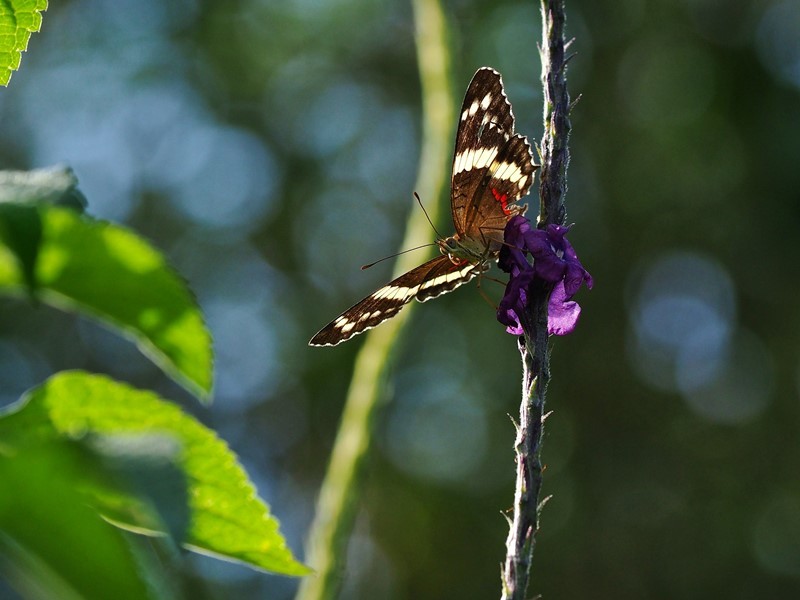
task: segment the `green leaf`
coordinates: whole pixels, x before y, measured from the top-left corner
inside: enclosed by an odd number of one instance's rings
[[[0,203],[0,242],[6,245],[16,259],[26,286],[32,298],[35,297],[36,287],[36,281],[34,272],[41,240],[41,221],[37,208],[32,205],[8,203]]]
[[[38,32],[41,26],[42,18],[40,12],[47,9],[48,5],[47,0],[0,0],[0,85],[7,86],[13,72],[19,68],[22,52],[27,50],[28,41],[32,32]]]
[[[41,239],[41,220],[35,206],[40,203],[48,203],[72,207],[82,213],[86,205],[85,199],[77,188],[77,179],[69,168],[62,167],[28,171],[0,171],[0,239],[16,257],[25,283],[32,297],[35,297],[36,287],[34,271]]]
[[[146,355],[171,377],[205,401],[210,397],[212,385],[212,360],[211,339],[196,301],[185,283],[155,248],[132,232],[117,225],[91,219],[74,211],[51,204],[70,203],[75,199],[74,187],[63,173],[52,172],[58,175],[48,182],[31,178],[27,182],[0,180],[0,294],[18,294],[27,289],[35,292],[38,299],[61,309],[80,312],[99,321],[133,340]]]
[[[288,575],[304,575],[311,571],[293,557],[280,533],[278,521],[270,515],[268,506],[260,499],[233,452],[210,430],[172,404],[149,392],[134,389],[105,377],[79,372],[66,372],[54,376],[0,416],[0,440],[16,431],[46,439],[50,436],[63,436],[78,440],[88,435],[166,435],[176,440],[182,447],[176,462],[186,478],[189,502],[189,526],[183,544],[186,548],[228,560],[239,561],[262,570]],[[141,523],[129,523],[138,528]]]
[[[135,599],[164,597],[147,583],[143,558],[127,541],[124,533],[105,522],[87,503],[87,497],[75,486],[89,473],[100,468],[96,459],[77,444],[60,441],[41,441],[37,444],[12,448],[0,445],[0,555],[6,559],[0,563],[4,578],[25,597],[78,599],[101,598]]]

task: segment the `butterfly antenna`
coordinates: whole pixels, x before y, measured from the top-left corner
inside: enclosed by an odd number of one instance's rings
[[[444,239],[444,237],[440,234],[431,220],[417,192],[414,192],[413,194],[426,217],[430,225],[436,234],[437,238]]]
[[[437,245],[433,243],[429,243],[409,249],[407,249],[402,251],[382,258],[372,263],[367,264],[362,266],[360,270],[365,270],[379,263],[389,259],[394,258],[403,254],[420,249],[431,246]]]

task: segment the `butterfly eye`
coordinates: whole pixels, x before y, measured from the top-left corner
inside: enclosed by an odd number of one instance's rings
[[[437,242],[440,251],[443,255],[452,256],[452,254],[458,252],[459,247],[458,243],[454,237],[449,237],[447,238],[438,240]]]

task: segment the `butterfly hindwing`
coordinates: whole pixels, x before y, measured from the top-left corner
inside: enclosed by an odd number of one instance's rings
[[[468,263],[457,267],[447,256],[439,256],[402,275],[376,291],[343,313],[316,334],[310,341],[310,345],[336,345],[366,330],[374,327],[397,314],[407,303],[414,299],[423,302],[455,288],[471,279],[481,271],[481,266]]]
[[[483,176],[475,191],[476,197],[467,217],[463,234],[467,238],[481,239],[490,251],[498,251],[502,244],[505,226],[511,217],[522,212],[524,208],[514,203],[527,194],[533,179],[534,166],[531,157],[531,149],[527,139],[516,133],[500,150],[492,164]]]

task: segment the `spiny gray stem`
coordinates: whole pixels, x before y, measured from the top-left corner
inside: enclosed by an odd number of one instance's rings
[[[524,333],[518,340],[523,366],[523,386],[519,422],[515,444],[517,473],[514,504],[507,543],[507,552],[502,574],[503,585],[502,600],[525,600],[539,520],[539,497],[542,481],[541,448],[546,387],[550,379],[547,315],[550,286],[540,285],[531,291],[527,313],[521,316]],[[565,219],[566,174],[569,162],[568,137],[571,126],[569,121],[570,101],[566,85],[565,70],[564,0],[541,0],[543,37],[541,50],[544,97],[544,131],[541,142],[540,201],[539,228],[552,223],[563,224]]]

